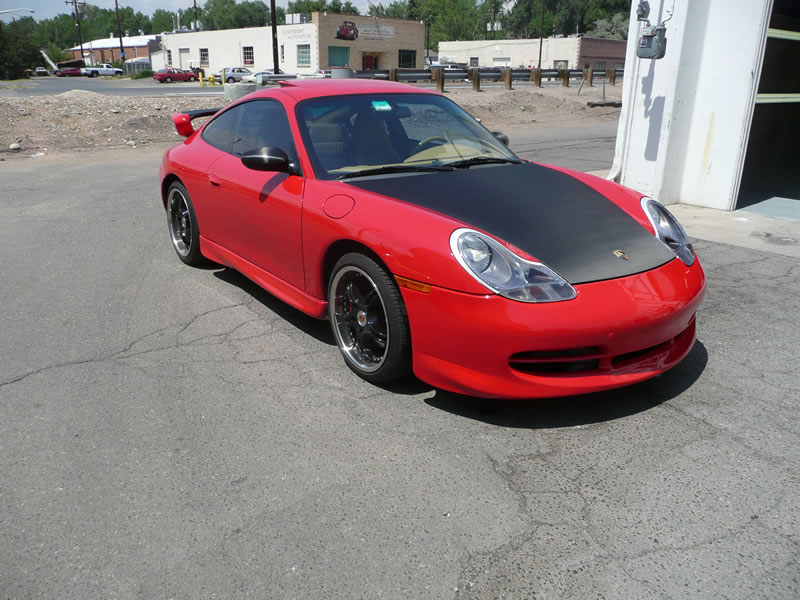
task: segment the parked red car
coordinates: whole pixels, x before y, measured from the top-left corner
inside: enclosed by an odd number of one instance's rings
[[[190,71],[173,68],[165,69],[157,71],[152,75],[154,79],[162,83],[169,83],[175,81],[188,81],[192,82],[196,80],[197,76],[194,72]]]
[[[349,79],[283,81],[279,87],[260,90],[223,108],[174,114],[176,129],[188,139],[165,153],[160,170],[160,188],[173,247],[182,261],[193,266],[208,260],[236,269],[281,300],[311,316],[330,321],[333,336],[348,367],[368,382],[385,383],[413,374],[434,386],[466,395],[511,398],[548,397],[597,391],[639,382],[669,370],[687,355],[695,341],[696,313],[704,293],[705,276],[686,233],[667,209],[651,198],[596,176],[521,160],[507,148],[499,132],[492,133],[450,100],[435,92],[398,83]],[[191,119],[211,115],[209,121],[194,131]]]
[[[358,31],[357,27],[355,23],[350,21],[343,21],[343,23],[338,27],[336,37],[337,39],[350,40],[356,40],[358,37]]]
[[[59,77],[81,77],[81,72],[80,68],[65,68],[57,70],[55,74]]]

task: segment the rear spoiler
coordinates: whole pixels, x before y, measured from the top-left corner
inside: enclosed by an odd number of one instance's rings
[[[215,114],[222,109],[218,108],[214,108],[212,109],[202,109],[186,111],[172,114],[171,117],[178,133],[184,137],[189,137],[194,131],[191,121],[197,118],[211,116]]]

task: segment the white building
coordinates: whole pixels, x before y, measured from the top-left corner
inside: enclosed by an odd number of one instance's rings
[[[315,12],[311,14],[309,22],[277,26],[280,69],[289,73],[308,74],[335,66],[346,66],[358,69],[422,68],[424,57],[424,26],[423,22]],[[165,33],[161,37],[161,52],[151,53],[154,70],[169,66],[186,69],[200,66],[208,74],[224,68],[244,66],[253,71],[273,68],[272,32],[268,26],[241,29],[210,31]]]
[[[500,67],[527,68],[539,66],[540,39],[511,39],[507,40],[479,40],[439,42],[439,63],[455,63],[475,67]],[[549,38],[541,40],[541,68],[546,69],[581,69],[589,67],[593,69],[623,68],[626,54],[626,41],[598,39],[581,36],[583,37]]]
[[[650,0],[650,23],[665,22],[667,39],[666,54],[661,60],[637,59],[641,23],[635,18],[638,1],[634,0],[631,14],[622,107],[612,177],[665,203],[683,203],[728,210],[766,201],[784,207],[800,200],[797,172],[800,162],[797,141],[800,137],[800,1],[783,0]]]

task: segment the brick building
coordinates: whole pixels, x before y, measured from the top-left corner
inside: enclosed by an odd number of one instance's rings
[[[81,57],[81,46],[76,46],[69,49],[74,59],[83,59],[87,65],[110,63],[117,61],[121,62],[120,51],[120,38],[110,33],[108,38],[89,41],[83,43],[83,57]],[[121,41],[125,55],[125,60],[131,60],[137,58],[149,57],[148,43],[155,40],[158,36],[124,36]]]

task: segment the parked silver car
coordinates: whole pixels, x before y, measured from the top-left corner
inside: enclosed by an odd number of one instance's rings
[[[224,81],[229,83],[241,81],[243,77],[251,74],[251,72],[248,68],[242,67],[229,67],[213,73],[214,79],[222,80],[224,70]]]
[[[267,69],[242,77],[241,81],[245,83],[257,83],[262,84],[268,81],[280,81],[286,79],[296,79],[298,75],[285,73],[283,70],[279,69],[276,75],[272,69]]]

